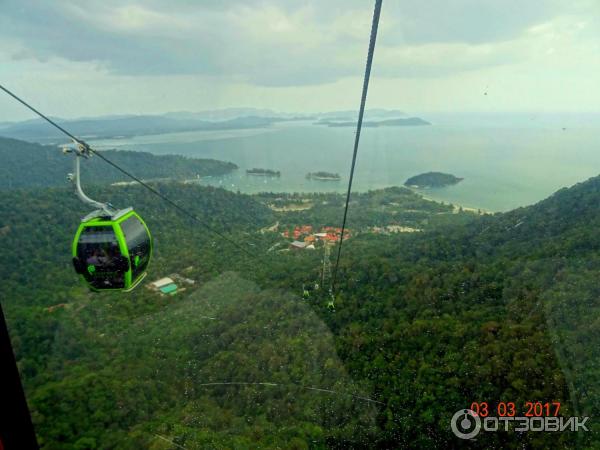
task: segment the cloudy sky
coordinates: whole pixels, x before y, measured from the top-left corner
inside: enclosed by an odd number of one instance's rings
[[[82,1],[0,0],[0,82],[49,114],[64,117],[76,117],[109,114],[149,114],[183,110],[194,111],[226,107],[251,106],[294,112],[357,109],[368,42],[373,2],[366,0],[159,0],[88,0]],[[409,112],[440,111],[600,111],[600,0],[384,0],[369,97],[369,107],[398,108]],[[0,97],[0,121],[23,120],[33,116],[5,95]]]

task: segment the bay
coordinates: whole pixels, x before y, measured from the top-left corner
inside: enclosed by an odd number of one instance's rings
[[[523,113],[509,115],[437,114],[425,116],[434,125],[415,127],[387,127],[363,128],[353,187],[354,192],[401,185],[411,176],[428,171],[448,172],[465,179],[460,184],[444,188],[419,191],[429,198],[488,211],[504,211],[534,203],[550,195],[557,190],[596,175],[600,172],[600,127],[597,115],[544,115]],[[283,123],[264,129],[228,130],[175,133],[96,141],[90,142],[98,146],[150,152],[156,154],[178,154],[195,157],[219,159],[236,163],[241,169],[225,176],[204,178],[198,182],[246,193],[269,192],[346,192],[355,131],[352,127],[328,127],[300,121]],[[319,181],[306,179],[306,173],[316,171],[336,172],[341,175],[341,181]],[[280,179],[246,175],[246,169],[255,167],[281,171]]]

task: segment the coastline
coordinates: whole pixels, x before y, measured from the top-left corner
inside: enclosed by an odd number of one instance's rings
[[[443,199],[437,199],[423,194],[419,191],[410,189],[415,193],[421,196],[425,200],[432,201],[438,203],[450,204],[454,206],[454,210],[453,213],[458,213],[459,209],[461,208],[465,211],[471,212],[482,215],[487,214],[494,214],[499,211],[494,211],[487,209],[479,207],[475,207],[462,205]]]

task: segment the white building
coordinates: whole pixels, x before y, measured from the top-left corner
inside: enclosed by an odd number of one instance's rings
[[[166,277],[155,281],[149,284],[153,287],[153,288],[158,290],[159,289],[170,284],[173,284],[174,282],[171,278],[167,277]]]

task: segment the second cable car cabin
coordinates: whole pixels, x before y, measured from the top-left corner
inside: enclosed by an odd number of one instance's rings
[[[76,233],[72,246],[73,262],[76,272],[80,274],[88,286],[94,291],[115,290],[122,290],[129,291],[136,287],[146,275],[146,270],[152,255],[152,241],[148,228],[140,216],[131,207],[116,212],[112,215],[93,213],[83,219]]]

